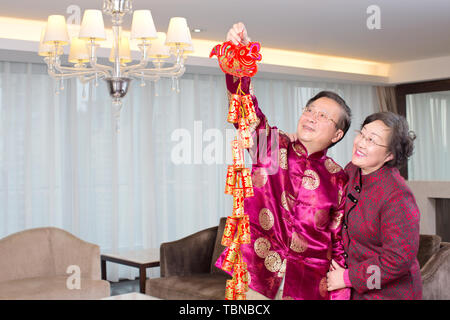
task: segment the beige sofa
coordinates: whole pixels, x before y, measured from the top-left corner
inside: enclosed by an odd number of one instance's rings
[[[51,300],[56,299],[66,300],[71,299],[97,299],[110,296],[110,283],[100,279],[100,251],[99,246],[84,241],[61,229],[50,227],[25,230],[8,236],[0,240],[0,299],[47,299]],[[76,273],[66,273],[67,268],[72,265],[79,266],[81,273],[80,288],[69,289],[75,282],[70,280],[76,277]]]

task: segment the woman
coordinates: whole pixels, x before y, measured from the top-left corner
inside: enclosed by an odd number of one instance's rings
[[[342,235],[346,261],[345,270],[333,261],[327,277],[327,285],[329,291],[348,287],[352,287],[352,299],[422,299],[422,284],[419,265],[416,257],[419,244],[419,228],[420,214],[413,195],[411,191],[400,174],[398,168],[405,164],[412,153],[415,134],[409,130],[406,118],[390,112],[382,112],[369,115],[363,123],[354,140],[352,160],[345,168],[349,178]]]

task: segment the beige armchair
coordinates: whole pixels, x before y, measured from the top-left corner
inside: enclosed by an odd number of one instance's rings
[[[52,299],[97,299],[110,296],[110,283],[101,279],[100,270],[100,251],[99,246],[84,241],[61,229],[50,227],[25,230],[8,236],[0,240],[0,299]],[[72,265],[78,266],[81,273],[80,288],[71,289],[67,284],[68,278],[76,274],[66,273],[67,268]]]

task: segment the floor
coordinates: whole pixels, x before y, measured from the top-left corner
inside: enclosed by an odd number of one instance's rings
[[[135,279],[137,280],[121,280],[118,282],[110,282],[111,293],[111,297],[112,296],[133,292],[138,292],[140,291],[139,284],[139,279]]]

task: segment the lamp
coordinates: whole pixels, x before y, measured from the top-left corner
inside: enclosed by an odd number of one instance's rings
[[[119,50],[120,64],[124,64],[128,63],[132,61],[131,57],[129,41],[127,37],[121,37],[119,43]],[[109,62],[114,62],[115,60],[115,48],[113,47],[110,52]]]
[[[185,18],[181,17],[171,18],[167,34],[156,31],[150,10],[136,10],[133,14],[131,30],[131,39],[136,42],[140,51],[140,59],[138,63],[132,64],[129,39],[122,35],[122,22],[125,15],[132,12],[132,0],[103,0],[103,12],[111,17],[113,37],[113,46],[108,60],[114,63],[110,65],[104,65],[97,62],[97,54],[98,42],[107,39],[104,24],[102,11],[91,9],[85,10],[78,37],[73,37],[68,60],[75,65],[70,67],[61,65],[60,57],[63,53],[62,46],[70,43],[64,16],[58,15],[50,15],[45,30],[42,34],[38,52],[47,64],[49,75],[61,82],[66,79],[76,77],[83,83],[93,80],[97,83],[98,79],[105,79],[110,95],[113,99],[113,104],[117,106],[120,114],[121,100],[126,94],[132,79],[141,79],[141,84],[146,80],[157,81],[161,78],[170,78],[178,85],[178,78],[184,74],[185,70],[184,62],[187,54],[193,50],[190,32]],[[176,58],[169,66],[163,66],[172,55]]]
[[[152,42],[152,45],[149,51],[149,57],[154,58],[161,59],[165,59],[170,57],[170,48],[165,45],[166,39],[166,34],[163,32],[157,32],[157,39]]]
[[[150,10],[136,10],[133,14],[132,24],[131,31],[131,39],[143,39],[147,40],[156,39],[157,35],[152,16]]]
[[[191,44],[190,32],[187,23],[186,19],[181,17],[174,17],[170,19],[167,35],[166,42],[165,44],[169,46],[174,46],[185,47]]]
[[[65,17],[61,15],[49,15],[48,19],[44,39],[43,43],[49,45],[65,45],[69,43],[69,37]]]
[[[52,45],[44,44],[44,40],[46,28],[46,26],[42,28],[39,46],[38,51],[38,55],[46,57],[51,56],[53,53],[54,55],[54,48]],[[58,52],[59,55],[63,54],[63,48],[61,47],[59,47]]]
[[[71,63],[82,65],[83,64],[89,62],[89,55],[87,47],[86,41],[77,37],[75,37],[71,39],[71,43],[69,55],[68,60]]]
[[[81,39],[97,41],[101,41],[106,39],[106,35],[104,27],[102,12],[99,10],[94,10],[90,9],[85,11],[83,17],[79,34],[79,38]]]

